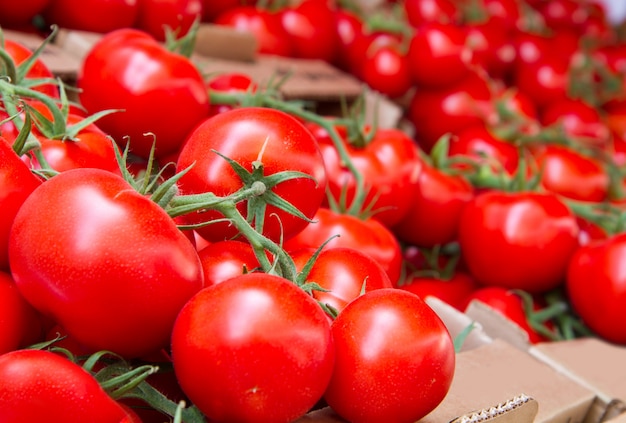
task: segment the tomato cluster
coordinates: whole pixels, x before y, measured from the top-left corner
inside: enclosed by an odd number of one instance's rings
[[[326,405],[350,422],[419,421],[445,398],[455,372],[455,349],[450,333],[424,299],[433,295],[463,312],[474,300],[487,303],[527,331],[530,343],[591,335],[625,345],[626,276],[621,271],[624,258],[624,148],[626,136],[621,32],[609,24],[603,8],[590,0],[388,1],[380,9],[389,26],[327,0],[304,0],[296,5],[244,6],[234,2],[206,3],[191,14],[204,20],[256,32],[262,53],[325,60],[352,73],[405,109],[405,125],[386,129],[363,121],[358,101],[344,116],[323,116],[305,104],[285,101],[244,74],[205,75],[186,57],[145,26],[118,22],[116,28],[83,28],[104,33],[86,56],[77,75],[75,100],[37,56],[12,40],[2,40],[0,91],[0,320],[5,328],[0,334],[0,407],[10,423],[30,420],[127,422],[174,421],[290,422]],[[83,11],[68,0],[51,0],[34,13],[71,28],[64,6]],[[119,3],[146,12],[152,1]],[[165,6],[153,15],[172,15]]]

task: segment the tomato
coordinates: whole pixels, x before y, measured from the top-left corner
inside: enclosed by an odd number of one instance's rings
[[[0,334],[0,354],[31,345],[43,339],[43,329],[41,320],[38,313],[31,305],[27,303],[18,290],[10,274],[0,270],[0,325],[4,328]]]
[[[9,270],[8,250],[9,246],[9,235],[14,219],[20,208],[28,196],[41,184],[41,180],[32,173],[26,164],[23,163],[5,139],[0,136],[0,270]]]
[[[337,53],[338,37],[334,19],[334,0],[302,0],[295,5],[285,7],[279,10],[280,21],[292,46],[292,56],[297,58],[318,59],[333,64]]]
[[[51,0],[31,0],[27,2],[22,2],[18,3],[13,0],[0,0],[0,25],[4,28],[18,28],[27,27],[33,23],[33,19],[43,11]]]
[[[203,0],[203,5],[202,7],[203,11],[202,22],[212,22],[221,14],[231,9],[239,6],[242,4],[240,0],[222,0],[218,2],[211,0]],[[245,3],[252,6],[257,1],[250,1]]]
[[[409,67],[409,62],[405,53],[401,50],[401,46],[396,46],[388,45],[368,50],[363,64],[362,79],[370,88],[383,94],[391,98],[397,98],[402,96],[408,92],[412,87],[413,83]]]
[[[453,23],[458,22],[460,15],[459,10],[453,0],[404,0],[402,4],[408,23],[414,27],[419,27],[425,24],[433,22],[448,23]]]
[[[10,39],[10,37],[3,40],[3,49],[13,60],[16,66],[24,66],[24,62],[29,59],[33,54],[32,50],[19,41]],[[54,75],[46,63],[42,59],[40,55],[33,63],[28,71],[22,77],[30,83],[36,79],[53,79]],[[43,83],[29,88],[55,98],[59,98],[59,90],[58,85],[51,83]],[[15,85],[25,81],[12,81]]]
[[[203,286],[202,271],[196,250],[164,210],[145,196],[137,192],[118,175],[99,169],[80,168],[60,173],[39,186],[28,198],[19,210],[10,233],[9,248],[10,267],[17,286],[24,297],[38,310],[60,324],[77,342],[93,350],[109,350],[126,357],[139,357],[166,346],[176,316],[186,301]]]
[[[400,277],[402,264],[402,253],[400,245],[396,237],[390,230],[377,220],[373,218],[361,219],[355,216],[339,213],[322,206],[313,217],[313,222],[309,224],[299,233],[284,243],[285,250],[292,252],[302,248],[312,248],[316,249],[329,240],[325,248],[347,247],[357,249],[373,258],[382,265],[393,284]]]
[[[466,33],[456,25],[451,24],[429,23],[417,28],[411,39],[407,55],[410,69],[413,80],[420,87],[447,87],[464,79],[470,73],[468,64],[470,52],[466,46]]]
[[[335,57],[335,65],[341,69],[350,72],[354,70],[352,64],[361,59],[360,55],[354,54],[354,47],[360,38],[364,37],[364,23],[360,16],[356,13],[347,9],[337,7],[334,11],[334,18],[338,40],[337,53]]]
[[[610,137],[610,131],[608,125],[604,122],[598,109],[579,99],[565,99],[548,104],[543,110],[541,117],[541,123],[545,126],[554,125],[558,125],[569,139],[584,146],[593,146],[603,148],[608,144]]]
[[[51,168],[59,172],[82,167],[98,168],[120,174],[120,170],[115,153],[113,142],[107,134],[93,123],[78,132],[73,139],[52,139],[48,138],[35,128],[33,131],[40,143],[41,152]],[[41,169],[41,165],[33,153],[23,158],[35,169]],[[79,124],[84,118],[70,113],[68,117],[68,125]]]
[[[250,244],[241,241],[233,240],[225,240],[212,243],[200,250],[198,254],[200,259],[204,275],[204,280],[205,286],[210,286],[239,275],[246,273],[251,272],[260,267],[258,260]]]
[[[465,205],[471,201],[474,196],[474,190],[472,186],[464,176],[447,173],[431,165],[424,164],[417,181],[409,196],[411,200],[409,209],[401,221],[392,227],[392,231],[404,242],[421,247],[432,247],[436,245],[446,244],[456,240],[461,213]]]
[[[464,311],[464,305],[467,297],[478,288],[477,284],[469,274],[459,271],[454,271],[450,277],[444,277],[435,275],[431,276],[418,274],[408,277],[406,281],[397,288],[411,292],[426,300],[428,296],[433,296],[443,301],[461,311]]]
[[[542,170],[541,179],[542,186],[547,190],[571,199],[583,201],[600,202],[607,199],[610,182],[610,178],[607,170],[599,159],[586,155],[568,147],[554,144],[542,146],[534,153],[538,168]]]
[[[188,58],[168,51],[152,37],[136,29],[122,29],[106,34],[94,45],[85,58],[79,71],[77,82],[80,101],[90,114],[107,109],[124,110],[98,119],[98,126],[105,132],[109,134],[123,147],[129,142],[131,153],[147,158],[154,142],[158,158],[178,151],[187,136],[200,121],[206,117],[209,109],[209,100],[203,77],[195,65]]]
[[[566,205],[554,194],[528,191],[512,192],[503,192],[494,190],[480,193],[464,208],[459,225],[459,243],[464,262],[472,275],[479,283],[490,286],[500,286],[513,289],[521,289],[533,294],[545,292],[562,284],[568,263],[572,255],[578,247],[578,238],[579,230],[576,218]]]
[[[73,421],[87,421],[97,423],[132,423],[126,411],[104,391],[93,376],[77,364],[60,355],[44,350],[17,350],[0,355],[0,409],[2,409],[2,421],[8,423],[44,421],[54,423]]]
[[[409,102],[407,113],[408,120],[414,126],[416,139],[423,150],[429,152],[440,137],[447,133],[456,133],[469,126],[484,124],[485,120],[492,114],[492,93],[487,81],[477,73],[471,73],[468,77],[457,83],[440,88],[429,88],[425,87],[416,90]]]
[[[279,14],[250,5],[248,6],[243,5],[226,10],[214,19],[214,24],[232,27],[236,30],[253,34],[258,44],[257,49],[258,53],[282,56],[292,56],[293,52],[293,47],[286,32],[281,23],[281,19]]]
[[[623,265],[626,254],[626,234],[621,233],[603,240],[590,243],[580,248],[573,256],[569,264],[565,286],[567,294],[573,309],[593,332],[607,341],[619,344],[626,344],[626,329],[622,323],[626,307],[626,276]]]
[[[450,157],[457,157],[461,156],[472,160],[478,164],[483,164],[488,166],[497,174],[504,174],[513,175],[517,169],[519,160],[518,148],[514,144],[500,138],[492,131],[483,125],[471,126],[459,132],[456,136],[451,138],[450,145],[448,153]],[[462,169],[466,169],[467,165],[463,163],[455,163],[454,166]]]
[[[526,313],[522,299],[516,292],[503,287],[492,286],[488,287],[483,287],[472,292],[465,299],[462,310],[466,311],[472,301],[478,301],[483,303],[502,315],[520,327],[528,336],[529,342],[536,343],[549,340],[530,325],[528,317]]]
[[[48,5],[43,14],[46,24],[51,25],[55,24],[62,28],[87,31],[99,33],[104,33],[123,28],[128,28],[133,26],[139,14],[139,0],[50,0]]]
[[[390,421],[399,422],[416,422],[433,410],[446,396],[452,381],[455,365],[455,353],[451,337],[442,321],[432,309],[416,295],[399,289],[390,288],[375,290],[364,294],[350,303],[337,317],[332,325],[332,333],[335,346],[335,364],[331,379],[324,397],[329,406],[345,419],[357,423]]]
[[[147,32],[156,39],[161,41],[165,41],[165,25],[176,33],[176,38],[180,38],[186,35],[196,19],[202,19],[204,0],[139,0],[139,12],[134,27]]]
[[[560,55],[551,55],[532,63],[517,65],[514,71],[514,83],[520,91],[530,97],[538,108],[543,107],[552,102],[561,100],[567,97],[568,84],[570,83],[569,76],[569,59]]]
[[[366,129],[364,134],[359,134],[360,138],[351,141],[351,135],[345,126],[337,126],[336,130],[353,165],[363,178],[366,192],[364,208],[371,212],[375,218],[389,227],[401,220],[410,206],[410,196],[423,164],[419,149],[413,140],[403,131],[393,128]],[[328,132],[315,124],[306,124],[318,141],[323,155],[328,177],[328,187],[330,195],[337,201],[345,198],[346,208],[350,207],[355,198],[357,186],[354,174],[345,164]]]
[[[323,250],[316,259],[314,264],[307,276],[306,281],[316,283],[327,291],[314,290],[312,294],[315,299],[337,311],[341,311],[350,302],[359,296],[363,290],[367,292],[377,289],[392,287],[391,281],[382,266],[371,257],[353,248],[344,248],[338,247]],[[291,254],[299,273],[313,253],[310,249],[296,251]]]
[[[316,301],[293,283],[277,276],[261,273],[251,273],[233,278],[202,290],[187,303],[178,316],[172,335],[172,355],[175,372],[181,387],[190,400],[212,421],[265,422],[290,422],[305,414],[322,396],[331,376],[334,354],[329,321]]]
[[[316,141],[304,125],[290,115],[275,109],[256,107],[246,107],[231,110],[206,119],[190,134],[179,156],[176,170],[181,171],[195,164],[179,181],[181,192],[187,194],[211,192],[218,196],[226,196],[243,187],[244,183],[225,159],[211,150],[219,152],[252,172],[253,163],[262,162],[264,176],[271,176],[284,171],[299,171],[308,176],[288,180],[271,187],[271,192],[292,204],[308,218],[312,218],[324,199],[327,178],[322,156]],[[264,215],[263,234],[276,241],[282,236],[286,240],[299,232],[308,224],[307,220],[279,209],[274,205],[268,204]],[[217,222],[210,225],[198,228],[197,232],[204,238],[212,242],[232,238],[238,234],[238,230],[227,222]],[[200,223],[222,217],[216,210],[185,215],[186,223]],[[238,203],[238,208],[245,217],[247,201]]]

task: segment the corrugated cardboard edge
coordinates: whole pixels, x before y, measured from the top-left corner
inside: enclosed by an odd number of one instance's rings
[[[537,414],[539,405],[536,400],[522,393],[504,402],[491,407],[475,411],[459,417],[449,423],[533,423]]]

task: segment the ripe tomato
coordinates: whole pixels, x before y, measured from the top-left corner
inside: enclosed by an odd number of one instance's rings
[[[408,23],[412,26],[417,28],[425,24],[433,22],[446,23],[454,23],[459,21],[460,13],[459,9],[453,0],[406,0],[402,2],[402,6],[406,15]]]
[[[345,419],[357,423],[390,421],[399,422],[416,422],[434,409],[446,396],[454,376],[455,354],[451,337],[443,322],[431,308],[415,294],[395,288],[375,290],[364,294],[353,301],[338,315],[332,325],[332,333],[335,346],[335,364],[331,379],[324,397],[330,407]]]
[[[523,331],[527,333],[529,342],[536,343],[548,340],[533,328],[530,324],[524,308],[523,302],[521,297],[513,291],[503,287],[493,286],[488,287],[483,287],[476,290],[469,294],[465,299],[461,310],[466,311],[472,301],[479,301],[485,304],[504,316],[520,327]]]
[[[28,59],[30,59],[33,54],[32,50],[19,41],[13,40],[9,38],[5,38],[2,45],[3,49],[12,59],[16,66],[24,66],[24,62]],[[24,75],[24,79],[31,83],[36,79],[53,79],[54,75],[48,66],[39,56]],[[30,88],[54,98],[59,98],[59,89],[57,85],[52,83],[43,83],[30,87]],[[13,84],[18,84],[24,81],[12,81]]]
[[[0,354],[28,346],[40,341],[43,339],[43,327],[38,313],[22,296],[18,290],[10,274],[0,270],[0,324],[3,329],[0,333]]]
[[[361,78],[370,88],[383,94],[391,98],[397,98],[403,96],[411,89],[413,82],[410,71],[408,58],[402,50],[400,45],[385,45],[367,51],[365,56]]]
[[[610,131],[608,125],[603,121],[599,109],[579,99],[570,99],[568,98],[550,103],[543,109],[541,117],[541,122],[544,126],[555,125],[560,125],[566,136],[575,143],[579,143],[584,146],[593,146],[602,148],[608,145],[610,137]]]
[[[44,350],[32,350],[24,349],[6,353],[0,356],[0,406],[3,422],[11,423],[45,421],[51,423],[78,421],[98,423],[129,423],[133,421],[125,410],[103,390],[94,377],[77,364],[60,355]]]
[[[260,267],[258,260],[250,244],[241,241],[233,240],[225,240],[212,243],[201,249],[198,253],[201,263],[204,275],[204,282],[205,286],[211,286],[236,276],[251,272]]]
[[[566,98],[569,81],[569,57],[560,55],[551,55],[531,63],[522,63],[515,66],[514,73],[514,83],[518,88],[522,92],[532,99],[535,105],[539,108],[545,107],[549,103],[562,100]]]
[[[327,178],[321,152],[312,134],[297,120],[291,116],[275,109],[256,107],[245,107],[231,110],[206,119],[192,131],[180,153],[177,165],[177,172],[194,165],[179,181],[182,194],[191,194],[211,192],[218,196],[226,196],[243,187],[244,183],[224,158],[216,154],[214,150],[233,160],[252,173],[253,164],[263,163],[263,176],[271,176],[284,171],[300,171],[308,176],[284,181],[271,188],[271,192],[292,204],[308,218],[312,218],[324,199]],[[273,240],[278,240],[281,236],[286,240],[303,229],[309,222],[280,209],[268,203],[265,213],[262,233]],[[197,232],[204,238],[212,242],[231,238],[238,234],[238,230],[227,222],[217,222],[210,225],[198,228]],[[222,217],[216,210],[182,216],[187,223],[202,223]],[[247,200],[238,204],[239,211],[246,217]]]
[[[165,41],[165,26],[167,26],[176,33],[176,39],[185,36],[196,19],[200,19],[203,14],[203,6],[204,0],[140,0],[137,19],[134,23],[134,27],[147,32],[159,41]]]
[[[392,128],[377,128],[374,133],[365,134],[359,139],[351,142],[347,127],[339,126],[336,131],[340,137],[353,165],[361,175],[367,192],[364,205],[376,219],[389,227],[401,220],[410,206],[410,197],[422,166],[422,161],[419,149],[413,140],[403,131]],[[326,130],[310,122],[307,126],[319,142],[327,172],[329,193],[337,201],[345,197],[346,209],[352,204],[357,190],[355,176],[342,159],[333,141]],[[367,136],[372,138],[366,141]]]
[[[368,255],[382,265],[393,284],[400,278],[402,263],[402,253],[400,245],[396,237],[390,230],[377,220],[373,218],[363,219],[351,215],[339,213],[321,206],[313,218],[313,222],[309,224],[298,234],[285,242],[284,247],[289,253],[302,248],[311,248],[316,249],[333,237],[325,246],[325,248],[347,247],[356,249]]]
[[[209,78],[206,83],[209,90],[210,91],[231,93],[238,92],[244,92],[251,93],[256,91],[258,87],[257,83],[252,80],[251,77],[246,74],[237,72],[227,72]],[[211,116],[231,109],[235,106],[224,104],[210,104],[209,116]]]
[[[0,0],[0,25],[4,28],[13,28],[20,29],[24,27],[28,27],[33,23],[33,19],[43,11],[51,0],[31,0],[27,2],[17,2],[13,0]]]
[[[44,19],[48,25],[57,25],[62,28],[87,31],[99,33],[104,33],[123,28],[129,28],[133,26],[139,13],[139,0],[50,0],[48,6],[44,12]]]
[[[448,243],[456,240],[460,218],[463,208],[474,196],[474,189],[464,176],[447,173],[431,165],[425,163],[409,197],[411,201],[409,209],[402,219],[391,230],[403,241],[419,247],[431,247]]]
[[[430,276],[417,274],[409,277],[399,288],[413,293],[425,300],[429,296],[435,297],[443,301],[461,311],[464,311],[465,302],[467,297],[479,287],[471,276],[465,272],[455,271],[450,277]]]
[[[129,141],[131,152],[142,157],[148,157],[154,141],[158,158],[178,151],[187,136],[196,125],[207,116],[209,105],[208,93],[202,75],[189,58],[168,51],[152,37],[144,32],[134,29],[121,29],[106,34],[91,48],[79,70],[77,85],[80,89],[79,100],[90,114],[107,109],[123,109],[98,120],[98,126],[113,137],[123,148]]]
[[[610,177],[608,171],[598,159],[565,146],[551,145],[540,146],[534,153],[538,168],[542,170],[541,179],[542,186],[547,190],[571,199],[592,202],[601,202],[607,199],[610,182]]]
[[[136,357],[148,354],[167,345],[175,317],[186,301],[202,287],[202,271],[196,250],[164,210],[145,196],[137,192],[118,175],[99,169],[80,168],[60,173],[39,186],[28,198],[19,210],[10,233],[9,252],[11,271],[21,293],[37,310],[52,317],[79,343],[94,350],[109,350],[127,357]]]
[[[41,184],[41,180],[33,174],[25,163],[23,163],[4,138],[0,137],[0,270],[9,270],[8,250],[9,246],[9,233],[15,217],[18,211],[28,196]]]
[[[592,331],[607,341],[619,344],[626,344],[626,328],[620,322],[624,322],[626,307],[626,275],[623,264],[626,256],[626,234],[621,233],[603,240],[592,242],[580,248],[574,255],[569,264],[566,282],[566,291],[574,310]]]
[[[334,358],[329,320],[315,300],[290,281],[276,276],[263,273],[251,273],[233,278],[202,290],[187,303],[178,316],[172,335],[172,356],[175,372],[181,387],[190,400],[212,421],[265,422],[290,422],[305,414],[322,397],[331,375]]]
[[[327,291],[313,290],[313,297],[322,303],[332,307],[335,311],[341,311],[350,302],[359,296],[363,289],[367,292],[377,289],[392,287],[391,281],[382,266],[369,256],[353,248],[346,248],[338,247],[324,250],[320,253],[307,276],[306,281],[316,283]],[[315,250],[309,249],[297,250],[291,254],[300,273]]]
[[[491,286],[500,286],[513,289],[521,289],[533,294],[545,292],[562,284],[568,263],[572,255],[578,247],[578,236],[579,230],[576,218],[566,205],[554,194],[527,191],[517,192],[494,191],[479,193],[465,208],[461,216],[459,227],[459,242],[464,261],[472,276],[480,283]]]

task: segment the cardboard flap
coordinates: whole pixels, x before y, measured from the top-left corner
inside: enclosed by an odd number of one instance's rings
[[[258,42],[254,34],[247,32],[236,30],[228,26],[206,23],[202,23],[199,27],[197,34],[195,46],[195,51],[203,56],[220,58],[229,60],[253,62],[256,58],[258,47]]]
[[[528,334],[519,326],[491,307],[480,301],[474,300],[467,306],[466,314],[481,325],[486,334],[493,338],[501,339],[518,348],[525,351],[530,347],[530,343],[528,339]]]
[[[449,423],[533,423],[537,414],[539,405],[536,400],[524,394],[521,394],[495,406],[475,411],[459,417]]]

